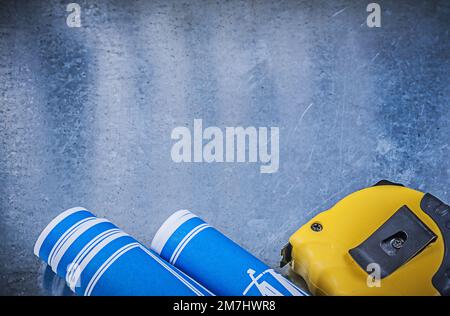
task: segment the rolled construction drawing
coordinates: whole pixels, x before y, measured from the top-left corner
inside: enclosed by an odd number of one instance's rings
[[[84,208],[78,207],[65,211],[50,222],[40,235],[34,247],[34,253],[41,259],[50,265],[54,272],[66,280],[72,291],[80,295],[164,295],[197,296],[212,295],[212,293],[179,270],[166,262],[157,255],[107,220],[102,218],[98,218]]]
[[[238,296],[242,295],[255,296],[301,296],[307,294],[275,271],[198,217],[189,211],[183,209],[173,214],[165,221],[156,234],[151,244],[151,249],[172,264],[218,295],[229,296]]]

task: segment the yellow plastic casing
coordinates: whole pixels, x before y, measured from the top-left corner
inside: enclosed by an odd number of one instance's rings
[[[420,202],[424,193],[406,187],[391,185],[383,185],[366,188],[351,194],[340,201],[330,209],[319,214],[290,237],[289,241],[292,246],[291,259],[291,268],[305,280],[312,294],[317,295],[440,295],[432,283],[432,278],[439,268],[444,256],[444,245],[441,231],[434,221],[421,209]],[[437,236],[436,241],[430,244],[421,252],[395,271],[381,280],[380,287],[369,287],[367,281],[370,274],[363,270],[353,259],[349,253],[350,249],[355,248],[369,237],[403,205],[407,205]],[[318,232],[311,230],[312,223],[318,223],[322,224],[322,230]]]

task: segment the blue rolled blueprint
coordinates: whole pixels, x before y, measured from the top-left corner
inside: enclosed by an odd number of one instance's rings
[[[175,213],[166,220],[156,234],[151,244],[151,248],[164,259],[184,272],[209,289],[217,295],[230,296],[299,296],[307,294],[231,240],[189,211],[182,210]]]
[[[152,251],[146,248],[132,237],[104,218],[98,218],[84,208],[78,207],[67,210],[52,220],[39,236],[34,248],[34,253],[51,267],[56,274],[65,279],[71,290],[80,295],[100,295],[104,296],[115,295],[166,295],[195,296],[212,295],[212,293],[179,270],[166,262]]]

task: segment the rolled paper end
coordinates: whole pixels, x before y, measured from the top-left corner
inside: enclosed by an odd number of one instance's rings
[[[179,210],[172,214],[162,225],[158,230],[153,239],[151,243],[151,249],[157,253],[157,254],[161,254],[161,252],[168,240],[179,227],[184,223],[190,219],[197,217],[197,216],[188,210]]]
[[[34,246],[34,254],[39,257],[39,253],[42,245],[44,241],[48,235],[56,226],[57,225],[70,215],[79,211],[85,211],[86,209],[87,208],[79,207],[73,207],[63,212],[53,219],[44,229],[39,236]]]

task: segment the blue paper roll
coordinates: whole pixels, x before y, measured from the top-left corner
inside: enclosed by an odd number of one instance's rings
[[[55,273],[66,280],[70,288],[79,295],[162,295],[199,296],[212,295],[212,293],[188,276],[171,265],[106,219],[98,218],[84,208],[78,207],[67,210],[52,220],[39,236],[34,248],[34,253],[51,267]]]
[[[163,258],[205,286],[217,295],[232,296],[246,295],[251,296],[291,296],[296,295],[301,296],[307,294],[275,271],[198,217],[189,211],[182,210],[175,213],[164,222],[152,241],[151,248]]]

